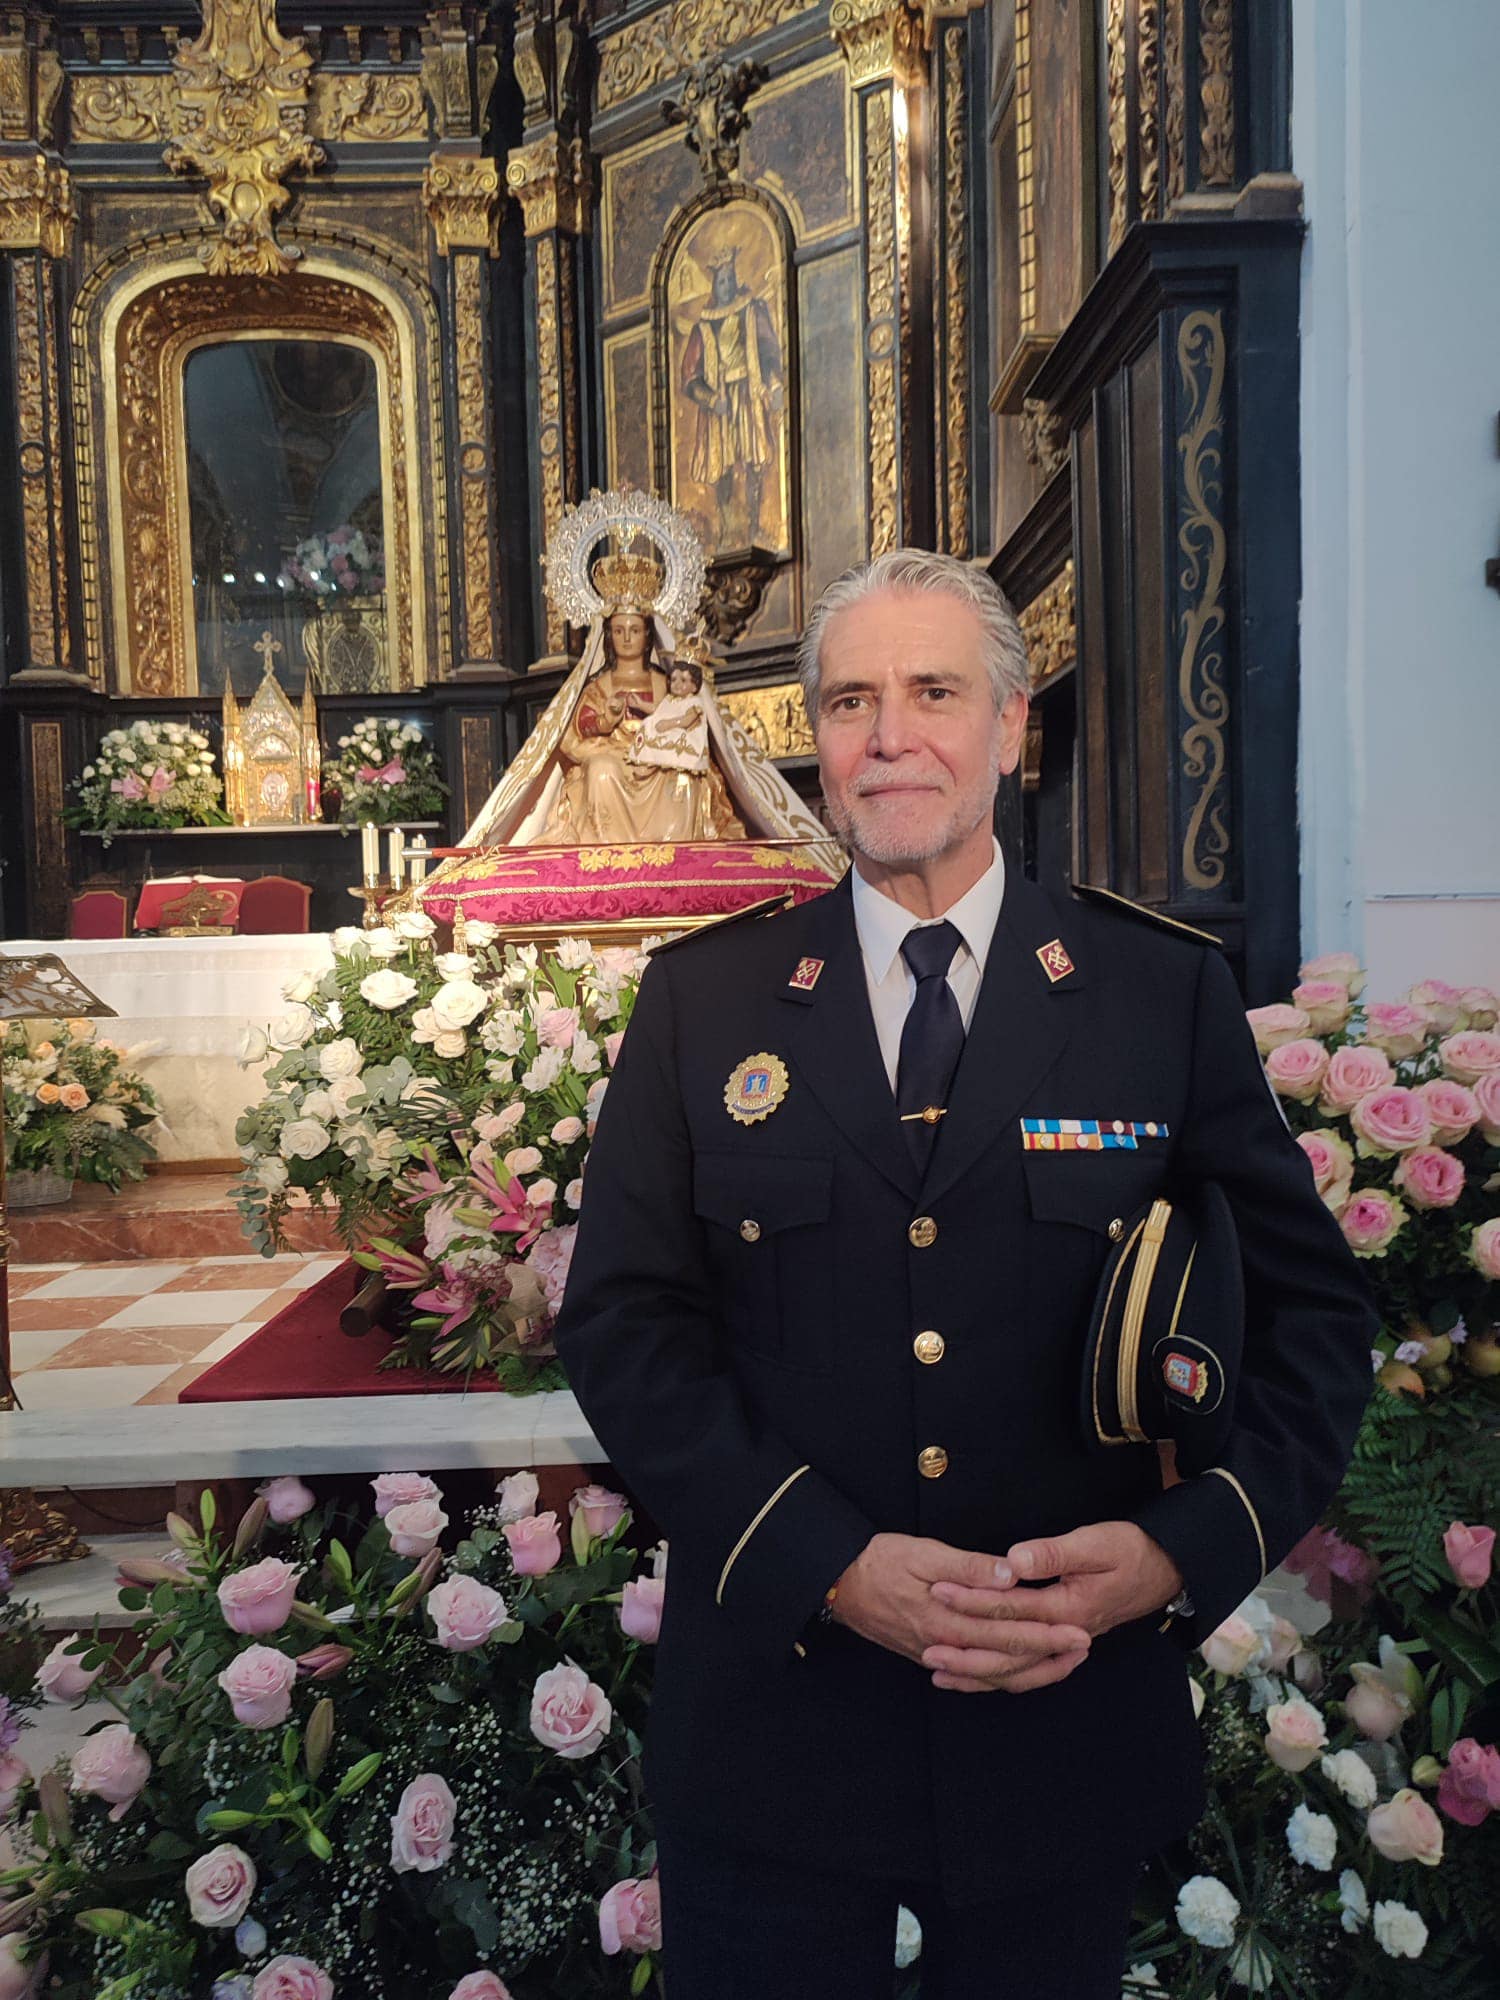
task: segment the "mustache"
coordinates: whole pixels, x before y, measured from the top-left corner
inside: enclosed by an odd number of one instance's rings
[[[915,777],[902,777],[886,781],[872,775],[854,778],[849,787],[849,795],[857,797],[870,797],[896,791],[923,790],[938,792],[948,789],[941,778],[926,779]]]

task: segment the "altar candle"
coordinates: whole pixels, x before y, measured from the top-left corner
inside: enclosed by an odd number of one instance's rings
[[[366,883],[378,880],[380,871],[379,830],[375,822],[366,822],[361,825],[362,875]]]
[[[428,862],[427,842],[424,835],[419,833],[412,842],[408,858],[409,880],[414,887],[422,884],[425,880]]]
[[[388,839],[388,874],[392,891],[399,891],[404,885],[404,855],[405,837],[403,828],[397,826],[390,829]]]

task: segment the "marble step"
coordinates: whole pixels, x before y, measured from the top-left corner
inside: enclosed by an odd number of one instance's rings
[[[69,1203],[52,1207],[11,1210],[12,1262],[20,1264],[89,1263],[151,1257],[191,1258],[244,1255],[250,1250],[229,1192],[234,1177],[226,1173],[198,1174],[151,1173],[144,1182],[127,1184],[117,1195],[96,1184],[78,1184]],[[308,1209],[291,1212],[286,1222],[287,1249],[308,1252],[341,1249],[331,1213]]]

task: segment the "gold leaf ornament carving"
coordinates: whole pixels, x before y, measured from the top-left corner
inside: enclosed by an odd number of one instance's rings
[[[1168,209],[1185,191],[1185,78],[1183,66],[1183,26],[1184,0],[1165,0],[1161,59],[1165,85],[1164,129],[1163,134],[1165,161],[1165,201]]]
[[[934,415],[944,434],[947,551],[965,557],[970,551],[969,406],[969,349],[968,304],[969,266],[968,116],[965,32],[959,28],[948,28],[943,39],[944,103],[945,392]]]
[[[53,259],[65,255],[75,211],[68,170],[57,160],[39,153],[0,157],[0,250],[40,249]]]
[[[488,407],[486,387],[482,261],[477,255],[461,255],[455,260],[453,288],[459,433],[459,504],[464,563],[462,580],[467,658],[486,660],[494,657],[494,584],[490,527],[493,498],[488,433]]]
[[[672,4],[631,23],[602,42],[596,102],[601,113],[669,80],[708,56],[740,45],[813,9],[818,0],[677,0]]]
[[[924,78],[923,22],[899,0],[835,0],[829,15],[829,26],[845,57],[853,87],[890,80],[905,86],[915,86]]]
[[[195,43],[179,42],[168,112],[172,137],[163,157],[171,172],[207,178],[209,203],[221,219],[221,236],[203,255],[211,274],[277,275],[292,269],[297,254],[276,242],[273,224],[292,197],[283,182],[291,172],[311,170],[325,163],[326,155],[307,130],[312,60],[301,37],[283,38],[276,25],[274,0],[205,0],[204,30]]]
[[[1200,179],[1207,186],[1232,186],[1236,180],[1233,84],[1233,0],[1202,0],[1199,23],[1200,74]]]
[[[1140,0],[1137,48],[1139,185],[1139,212],[1148,221],[1156,216],[1160,200],[1161,178],[1159,105],[1161,80],[1160,15],[1161,0]]]
[[[1127,171],[1128,109],[1126,91],[1126,0],[1108,0],[1106,27],[1106,83],[1108,151],[1107,174],[1108,196],[1108,248],[1111,255],[1122,241],[1129,221]]]
[[[172,79],[164,73],[140,72],[117,75],[79,75],[72,84],[67,124],[71,143],[159,143],[169,138]]]
[[[472,154],[439,152],[432,157],[424,174],[423,197],[440,256],[462,249],[481,250],[494,255],[500,195],[499,167],[496,161]]]
[[[1196,890],[1216,889],[1224,882],[1229,849],[1226,728],[1229,711],[1225,649],[1227,540],[1223,517],[1223,399],[1225,344],[1222,311],[1195,310],[1183,317],[1176,345],[1178,367],[1187,399],[1187,424],[1176,442],[1182,468],[1179,583],[1183,596],[1177,696],[1187,723],[1180,740],[1182,776],[1197,790],[1181,848],[1183,879]]]
[[[1077,655],[1075,584],[1074,564],[1070,557],[1063,568],[1017,616],[1026,643],[1032,688],[1041,687],[1075,663]]]
[[[426,139],[428,131],[428,107],[419,79],[411,75],[363,71],[351,73],[323,73],[313,77],[310,124],[315,137],[337,143],[384,143]]]
[[[865,350],[869,417],[870,549],[872,556],[896,547],[898,540],[898,460],[896,426],[897,365],[895,195],[891,91],[879,89],[867,99],[865,138],[865,185],[867,241]]]
[[[506,188],[521,206],[525,234],[532,237],[548,230],[561,229],[575,235],[587,232],[591,189],[587,159],[580,139],[565,140],[554,132],[528,145],[512,149],[506,163]]]
[[[773,759],[815,755],[815,742],[800,683],[794,682],[762,687],[725,691],[718,696],[720,706],[755,745]]]

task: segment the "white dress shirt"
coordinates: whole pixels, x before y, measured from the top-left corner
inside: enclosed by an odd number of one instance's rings
[[[991,865],[965,895],[938,917],[923,921],[868,882],[854,865],[851,872],[854,916],[878,1041],[891,1087],[895,1091],[902,1031],[917,983],[900,951],[910,930],[945,921],[952,923],[962,938],[948,971],[948,982],[958,1004],[966,1033],[971,1023],[993,934],[1000,914],[1005,884],[1005,863],[997,840]]]

